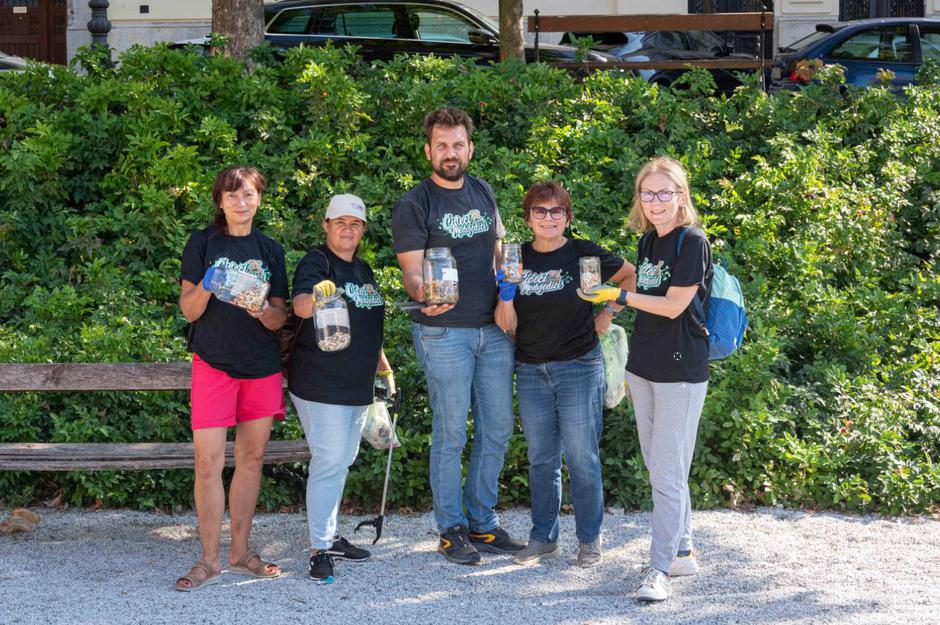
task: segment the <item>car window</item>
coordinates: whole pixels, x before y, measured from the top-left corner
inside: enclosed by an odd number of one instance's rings
[[[788,52],[797,52],[806,48],[831,35],[831,32],[823,31],[814,31],[814,32],[784,47],[783,49]]]
[[[273,21],[269,26],[267,32],[274,34],[304,34],[308,32],[308,27],[314,10],[310,8],[305,9],[287,10],[282,11]]]
[[[342,6],[325,7],[314,29],[312,34],[373,38],[394,39],[400,37],[395,28],[395,12],[393,7],[378,5]]]
[[[854,34],[833,49],[829,54],[830,58],[836,60],[870,60],[890,62],[913,62],[913,48],[907,24],[889,27],[873,28]]]
[[[712,52],[716,47],[720,49],[724,46],[724,41],[712,32],[708,31],[687,31],[686,35],[690,43],[689,49],[700,52]]]
[[[668,31],[657,31],[649,34],[643,38],[643,47],[672,50],[681,50],[686,48],[682,41],[681,36],[678,32]]]
[[[920,28],[920,36],[921,48],[923,60],[932,60],[940,63],[940,26],[926,26],[922,25]]]
[[[480,28],[462,16],[447,10],[429,6],[412,6],[408,8],[409,17],[419,40],[458,43],[470,43],[469,31]]]

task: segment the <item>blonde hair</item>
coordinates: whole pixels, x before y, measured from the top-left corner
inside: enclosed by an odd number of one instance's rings
[[[678,161],[666,156],[660,156],[650,160],[641,168],[636,177],[633,200],[630,213],[628,217],[628,225],[639,232],[644,232],[652,228],[644,213],[640,197],[640,186],[644,179],[651,174],[662,174],[671,179],[680,193],[679,197],[678,226],[701,226],[701,220],[693,205],[687,174],[684,168]]]

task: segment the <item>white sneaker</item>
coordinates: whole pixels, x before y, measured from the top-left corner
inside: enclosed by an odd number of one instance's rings
[[[662,601],[669,597],[671,591],[669,577],[661,571],[647,566],[643,571],[643,576],[641,581],[636,590],[636,599],[643,601]]]
[[[674,558],[670,566],[669,577],[687,576],[696,574],[700,569],[696,557],[696,553],[694,550],[689,552],[689,555],[683,556],[678,556]]]

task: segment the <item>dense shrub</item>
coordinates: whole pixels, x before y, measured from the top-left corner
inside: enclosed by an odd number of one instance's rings
[[[283,63],[265,62],[262,50],[251,73],[237,61],[156,47],[130,49],[115,69],[87,50],[80,59],[84,72],[36,69],[0,79],[0,362],[176,361],[186,358],[184,322],[176,305],[179,256],[188,234],[211,216],[210,184],[216,171],[232,163],[253,163],[269,177],[270,188],[258,217],[260,227],[285,245],[291,268],[309,246],[322,241],[321,212],[330,194],[350,191],[362,196],[372,211],[363,254],[377,268],[389,299],[403,298],[390,237],[390,210],[397,197],[428,174],[419,127],[423,113],[444,103],[466,108],[478,123],[472,172],[492,182],[511,235],[527,237],[519,206],[524,189],[537,178],[560,178],[573,193],[577,233],[634,257],[637,237],[624,226],[634,174],[646,158],[663,153],[679,157],[691,171],[694,193],[716,252],[744,282],[752,324],[744,350],[714,366],[690,482],[695,503],[705,507],[756,503],[901,513],[927,509],[940,500],[940,270],[940,91],[934,66],[900,99],[883,88],[847,89],[835,71],[801,92],[768,97],[752,84],[727,97],[712,97],[708,73],[690,73],[683,87],[668,91],[613,72],[582,81],[542,65],[479,68],[454,60],[410,57],[368,66],[343,49],[292,50]],[[0,394],[0,441],[174,441],[188,438],[186,395],[170,393]],[[147,473],[0,474],[0,499],[12,504],[51,496],[60,488],[72,503],[160,507],[191,503],[191,474],[182,470]],[[427,454],[430,442],[430,417],[423,378],[413,356],[406,316],[389,311],[387,348],[406,396],[402,418],[404,448],[395,458],[391,505],[428,506]],[[610,504],[648,506],[649,493],[629,405],[607,413],[603,447],[606,490]],[[272,508],[301,501],[304,466],[267,467],[261,503]],[[346,490],[356,503],[375,502],[380,493],[384,456],[365,447]],[[524,440],[519,431],[512,441],[503,478],[503,502],[528,501]],[[277,437],[302,436],[295,419],[277,426]]]

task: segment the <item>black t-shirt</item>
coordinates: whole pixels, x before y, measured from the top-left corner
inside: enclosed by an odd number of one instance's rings
[[[694,300],[684,312],[674,319],[641,311],[636,312],[634,330],[631,336],[627,370],[650,381],[668,383],[681,382],[698,383],[707,381],[709,376],[708,354],[709,344],[700,318],[694,313]],[[642,239],[638,251],[637,274],[637,293],[664,297],[670,286],[699,286],[698,297],[704,302],[711,285],[712,265],[710,246],[703,232],[695,228],[688,228],[678,258],[676,254],[676,243],[681,228],[676,228],[660,239],[654,229]]]
[[[544,362],[571,360],[584,355],[594,348],[598,341],[594,327],[594,305],[579,298],[577,292],[579,285],[579,259],[583,256],[598,256],[601,262],[601,279],[606,282],[625,264],[622,258],[589,241],[569,239],[563,246],[553,252],[538,253],[529,242],[522,246],[523,266],[523,279],[513,303],[518,317],[516,336],[516,359],[522,363],[537,364]]]
[[[309,251],[297,266],[293,281],[293,296],[312,293],[314,285],[327,278],[343,290],[348,309],[350,324],[350,344],[343,350],[325,353],[317,345],[315,325],[312,318],[304,320],[292,352],[289,373],[289,391],[304,400],[337,405],[363,406],[372,403],[374,380],[383,342],[384,322],[384,300],[368,264],[356,256],[350,263],[336,256],[325,244]]]
[[[281,372],[279,349],[275,334],[242,308],[220,301],[212,295],[202,316],[192,324],[192,350],[211,366],[237,378],[261,378]],[[207,269],[213,266],[250,273],[270,283],[268,297],[288,298],[288,288],[283,247],[253,227],[247,236],[232,236],[221,233],[212,225],[191,235],[183,251],[180,277],[199,286]]]
[[[429,317],[418,311],[412,312],[412,319],[425,325],[443,327],[481,327],[494,322],[493,314],[497,295],[493,265],[496,239],[503,238],[504,234],[493,192],[484,180],[467,175],[461,189],[446,189],[427,179],[407,192],[395,205],[392,218],[392,229],[395,251],[399,253],[441,247],[449,248],[456,261],[459,281],[459,298],[455,308],[440,316]]]

